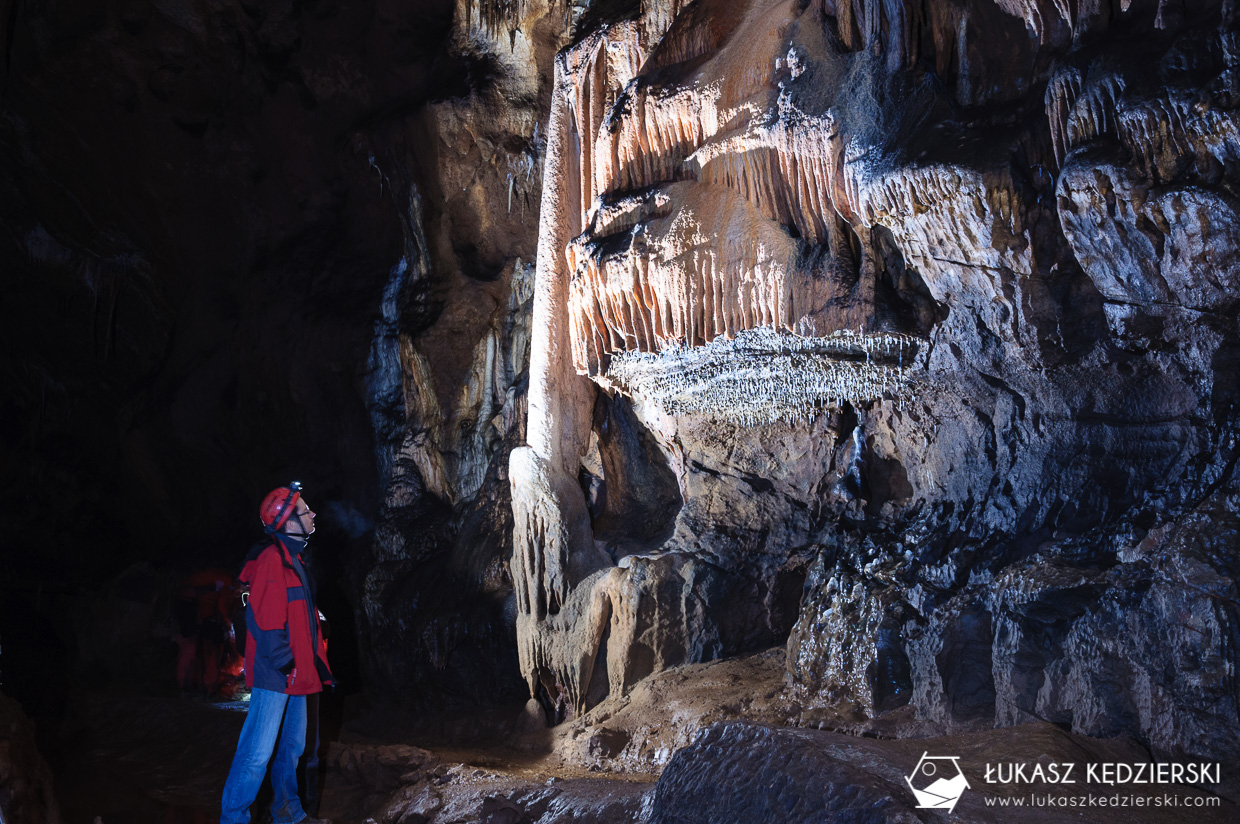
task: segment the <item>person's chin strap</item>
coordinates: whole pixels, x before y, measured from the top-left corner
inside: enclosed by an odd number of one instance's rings
[[[303,542],[307,542],[310,535],[310,533],[300,532],[293,532],[286,530],[281,533],[288,537],[299,540]]]
[[[281,531],[282,534],[303,541],[308,541],[309,537],[313,534],[313,529],[310,533],[305,531],[301,521],[301,517],[295,513],[288,519]],[[289,528],[295,521],[301,532],[291,532]]]

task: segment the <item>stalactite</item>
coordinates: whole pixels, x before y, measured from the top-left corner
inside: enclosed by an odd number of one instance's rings
[[[1090,72],[1069,115],[1066,128],[1068,150],[1098,137],[1115,133],[1116,123],[1116,103],[1124,89],[1125,83],[1122,77],[1108,73]]]
[[[464,7],[466,18],[466,28],[480,30],[493,39],[502,34],[514,32],[519,29],[532,10],[533,0],[464,0]],[[566,20],[571,11],[572,3],[568,0],[547,0],[552,7],[560,4]]]
[[[1207,177],[1212,167],[1233,165],[1240,160],[1240,118],[1235,111],[1201,107],[1194,96],[1178,92],[1165,91],[1157,96],[1123,108],[1116,116],[1116,131],[1121,143],[1134,157],[1142,174],[1157,183],[1166,182],[1181,172],[1186,160],[1190,159],[1197,172]]]
[[[1073,68],[1058,71],[1048,83],[1045,98],[1045,103],[1056,164],[1061,167],[1068,149],[1067,123],[1081,89],[1081,76],[1079,71]]]
[[[611,385],[659,405],[669,415],[704,415],[748,426],[803,419],[845,402],[860,405],[906,390],[913,379],[911,370],[920,349],[920,341],[903,334],[864,334],[844,330],[825,337],[805,337],[787,334],[767,325],[741,332],[734,340],[719,339],[702,346],[673,346],[656,353],[630,352],[613,358],[604,378]]]
[[[770,245],[751,237],[726,239],[711,245],[690,213],[682,211],[672,217],[652,217],[662,227],[674,223],[675,231],[639,231],[639,227],[651,228],[649,223],[637,224],[628,232],[597,239],[587,232],[570,243],[568,256],[574,266],[568,309],[573,320],[575,365],[585,374],[600,375],[606,368],[606,356],[623,351],[655,351],[674,344],[697,345],[756,326],[773,325],[790,331],[798,319],[790,314],[788,306],[820,306],[828,293],[821,280],[795,266],[793,245]],[[587,345],[590,340],[604,341],[601,349]],[[622,219],[626,224],[635,212],[624,213]]]

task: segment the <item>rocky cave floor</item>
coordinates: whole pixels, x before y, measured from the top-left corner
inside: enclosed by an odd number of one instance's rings
[[[645,680],[620,702],[609,701],[553,729],[540,728],[531,709],[428,719],[364,709],[351,702],[325,701],[323,815],[341,824],[396,824],[708,821],[1038,821],[1240,821],[1240,789],[1224,767],[1224,785],[1210,788],[1135,788],[1134,797],[1219,796],[1218,807],[1191,810],[1181,807],[1125,809],[994,808],[995,799],[1050,793],[1055,796],[1117,795],[1115,787],[987,784],[981,766],[991,761],[1068,762],[1146,761],[1150,754],[1133,740],[1087,738],[1045,723],[927,738],[910,719],[891,712],[881,725],[839,715],[806,714],[784,685],[782,649],[744,658],[675,668]],[[49,752],[65,824],[182,824],[218,821],[218,799],[244,713],[242,704],[114,692],[79,694]],[[916,809],[904,782],[925,752],[958,755],[971,785],[952,814]],[[267,821],[265,803],[255,820]]]

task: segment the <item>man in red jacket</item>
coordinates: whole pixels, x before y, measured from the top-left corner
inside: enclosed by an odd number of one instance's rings
[[[247,637],[245,659],[246,683],[252,690],[248,713],[223,793],[221,824],[249,824],[249,808],[256,797],[274,752],[271,774],[274,796],[271,809],[274,824],[327,824],[306,814],[297,795],[296,766],[306,744],[307,695],[318,693],[332,681],[312,590],[300,555],[314,529],[315,514],[301,496],[301,484],[295,483],[269,492],[260,508],[260,518],[270,538],[253,549],[240,576],[249,589],[246,613]]]

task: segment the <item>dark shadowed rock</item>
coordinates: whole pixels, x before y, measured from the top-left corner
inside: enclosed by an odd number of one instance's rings
[[[886,740],[821,731],[781,729],[740,722],[713,725],[673,757],[656,785],[649,824],[731,821],[796,822],[906,822],[923,821],[1063,823],[1082,820],[1110,824],[1134,821],[1177,822],[1191,806],[1196,821],[1231,822],[1236,814],[1234,783],[1207,786],[1116,784],[1090,779],[1089,767],[1108,763],[1151,764],[1150,755],[1132,739],[1103,740],[1069,733],[1044,723],[920,740]],[[926,756],[951,758],[967,785],[951,810],[919,810],[909,782]],[[1010,764],[1072,764],[1070,784],[1036,778],[1024,783],[998,782],[995,764]],[[1033,804],[1030,795],[1057,799],[1054,803]]]
[[[713,824],[720,821],[760,821],[775,824],[801,822],[847,822],[851,824],[912,824],[923,819],[913,812],[912,805],[898,800],[902,790],[875,775],[853,766],[819,745],[820,733],[786,730],[741,723],[712,726],[672,758],[656,786],[650,824]]]
[[[34,725],[13,699],[0,693],[0,818],[7,822],[21,822],[31,824],[61,824],[60,811],[53,790],[53,777],[36,744]]]

